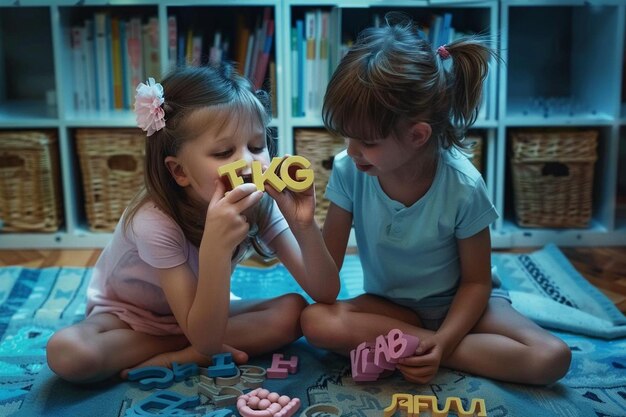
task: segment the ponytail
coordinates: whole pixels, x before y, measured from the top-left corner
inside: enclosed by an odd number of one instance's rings
[[[443,129],[442,143],[445,148],[452,146],[464,147],[461,141],[463,136],[468,128],[475,123],[481,103],[483,85],[488,73],[489,59],[496,56],[494,51],[478,38],[463,38],[441,47],[436,51],[439,57],[441,70],[445,72],[448,86],[447,91],[450,99],[449,120],[449,125]],[[446,70],[444,61],[449,57],[452,61],[450,71]]]

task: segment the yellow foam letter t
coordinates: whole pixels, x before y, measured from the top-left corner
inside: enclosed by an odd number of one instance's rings
[[[227,175],[231,185],[233,189],[238,186],[244,183],[243,179],[238,175],[237,171],[247,166],[246,161],[242,159],[219,167],[218,170],[218,175],[221,176]]]

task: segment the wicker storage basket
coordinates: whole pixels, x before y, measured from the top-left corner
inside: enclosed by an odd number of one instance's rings
[[[62,222],[61,188],[60,183],[59,154],[56,133],[40,131],[7,131],[0,133],[0,220],[2,224],[0,230],[4,232],[50,232],[57,231]]]
[[[143,184],[143,174],[145,135],[137,129],[77,129],[76,134],[77,149],[83,178],[83,186],[85,197],[85,207],[90,230],[100,232],[109,232],[113,230],[127,205]]]
[[[297,129],[294,133],[296,153],[305,157],[311,162],[315,174],[316,206],[315,216],[317,221],[320,226],[323,224],[330,201],[324,197],[325,190],[329,179],[332,166],[332,162],[335,155],[345,148],[345,143],[343,139],[332,135],[327,131],[323,129]]]
[[[482,137],[476,134],[470,134],[465,137],[464,141],[467,143],[467,148],[466,152],[469,159],[478,171],[482,173],[483,144],[483,140]]]
[[[527,227],[551,227],[578,228],[587,227],[592,214],[592,197],[594,166],[597,156],[596,152],[598,132],[591,130],[579,131],[512,131],[512,169],[515,211],[518,224]]]

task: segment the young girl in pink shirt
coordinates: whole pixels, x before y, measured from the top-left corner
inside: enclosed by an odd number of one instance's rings
[[[213,354],[229,350],[237,363],[247,362],[248,357],[272,351],[301,337],[299,317],[307,302],[298,294],[286,294],[271,300],[231,300],[230,279],[234,267],[252,247],[274,254],[287,268],[304,290],[317,302],[334,302],[339,290],[337,272],[314,220],[315,195],[313,187],[302,193],[278,192],[266,185],[266,192],[256,190],[255,184],[243,184],[229,191],[218,173],[218,167],[242,159],[249,165],[239,174],[248,175],[251,161],[259,161],[266,167],[270,162],[268,124],[270,119],[266,94],[254,90],[248,81],[234,73],[231,68],[191,67],[175,71],[158,84],[152,79],[138,87],[135,106],[138,124],[147,133],[145,154],[145,186],[128,207],[95,267],[87,295],[86,320],[54,333],[47,346],[47,358],[50,368],[62,378],[75,382],[93,382],[119,374],[124,377],[130,368],[149,365],[170,366],[172,362],[192,362],[208,365]]]

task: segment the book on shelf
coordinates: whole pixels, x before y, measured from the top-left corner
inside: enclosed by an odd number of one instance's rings
[[[253,78],[253,84],[258,90],[262,87],[268,68],[274,33],[274,21],[270,19],[267,23],[266,27],[266,31],[263,37],[264,41],[263,48],[258,52],[259,56],[257,62]]]
[[[121,65],[121,79],[122,101],[122,109],[129,109],[132,101],[128,93],[129,85],[129,76],[130,72],[128,70],[128,54],[127,43],[128,31],[129,23],[121,19],[120,24],[120,43]]]
[[[451,30],[452,14],[447,12],[442,16],[442,21],[441,30],[439,34],[438,44],[432,45],[436,48],[442,45],[448,44],[451,40],[450,33],[451,35]]]
[[[168,36],[168,57],[169,71],[177,67],[178,52],[177,50],[178,42],[177,38],[178,34],[177,23],[177,18],[175,15],[168,16],[167,24]]]
[[[292,117],[299,117],[298,91],[299,66],[298,55],[298,43],[297,28],[293,26],[290,30],[290,56],[292,72],[291,73],[291,113]]]
[[[378,28],[380,28],[382,24],[382,20],[380,14],[376,13],[372,15],[372,23],[373,27]]]
[[[320,87],[316,85],[316,62],[318,58],[316,55],[316,38],[317,36],[316,11],[307,11],[305,14],[305,28],[306,56],[304,70],[304,88],[305,116],[310,117],[317,113],[318,109],[317,96],[317,89]]]
[[[431,15],[431,20],[429,29],[428,34],[428,39],[433,49],[437,49],[441,44],[439,40],[443,24],[443,17],[437,14]]]
[[[141,18],[131,18],[128,23],[127,30],[126,48],[128,53],[127,65],[128,79],[128,89],[127,87],[128,100],[130,107],[134,106],[134,97],[138,84],[145,81],[144,73],[143,54],[142,29]]]
[[[84,69],[85,84],[86,110],[91,111],[96,111],[98,107],[96,79],[95,45],[94,38],[94,23],[93,19],[86,19],[84,23],[83,39]]]
[[[230,41],[228,37],[223,37],[223,38],[220,45],[219,44],[220,54],[220,62],[226,60],[231,60]]]
[[[75,109],[79,111],[83,111],[87,109],[86,86],[85,78],[86,66],[84,54],[85,45],[84,47],[85,28],[75,26],[70,29],[70,45],[73,63],[73,104]]]
[[[237,65],[237,69],[240,75],[245,75],[246,56],[247,56],[248,45],[250,38],[251,31],[246,23],[246,18],[242,13],[237,16],[237,22],[236,41],[235,54],[234,58]]]
[[[157,17],[150,17],[147,23],[142,26],[142,48],[145,74],[143,78],[147,78],[151,77],[157,80],[161,78],[161,76],[159,42],[159,22]]]
[[[254,49],[255,41],[255,36],[254,32],[251,32],[248,39],[246,50],[246,55],[245,60],[243,63],[242,72],[242,76],[249,77],[250,68],[252,64],[252,58]]]
[[[122,57],[120,21],[118,17],[113,16],[111,19],[111,62],[113,82],[113,109],[122,109],[124,104],[124,94],[123,77],[122,73],[123,69]]]
[[[305,115],[305,90],[304,85],[306,73],[306,53],[307,43],[305,35],[304,21],[300,19],[296,21],[296,29],[298,52],[298,63],[297,70],[293,72],[297,73],[297,79],[298,83],[297,90],[298,99],[297,116],[302,117]]]
[[[182,33],[178,35],[177,61],[178,65],[184,66],[185,62],[185,53],[186,55],[185,46],[185,37]]]
[[[328,84],[330,76],[329,73],[330,70],[329,65],[329,22],[330,16],[328,11],[319,9],[316,11],[317,29],[318,35],[316,41],[317,73],[319,74],[318,85],[315,89],[316,95],[315,101],[318,109],[316,116],[321,115],[321,110],[323,102],[324,93]]]
[[[185,47],[184,64],[187,65],[191,65],[193,61],[193,32],[192,28],[188,28],[186,32],[185,43]]]
[[[292,89],[298,91],[291,96],[292,106],[292,117],[319,117],[322,105],[324,92],[340,56],[338,45],[333,45],[334,41],[340,38],[339,26],[340,12],[338,8],[334,8],[330,11],[319,8],[305,11],[303,19],[296,19],[291,35],[291,47],[293,71],[294,77]]]
[[[203,36],[197,34],[193,34],[191,40],[191,59],[188,65],[195,66],[199,66],[202,64]]]
[[[96,79],[98,106],[98,111],[106,111],[111,109],[111,96],[112,84],[110,78],[111,70],[110,55],[110,20],[107,12],[96,12],[94,15],[94,27],[96,74]]]
[[[277,103],[277,86],[276,65],[274,60],[271,60],[269,64],[269,71],[270,85],[269,92],[271,100],[271,111],[272,117],[276,118],[278,116]]]
[[[330,10],[329,17],[328,34],[329,42],[329,68],[328,79],[329,79],[343,56],[341,53],[341,33],[340,26],[342,9],[338,7],[334,7]]]
[[[265,41],[268,31],[268,26],[271,19],[271,8],[265,6],[262,19],[259,22],[258,18],[255,27],[255,37],[250,59],[250,66],[246,68],[246,77],[253,81],[256,74],[257,67],[263,51],[265,47]]]
[[[247,56],[246,60],[245,73],[246,78],[251,80],[253,76],[254,70],[258,56],[259,44],[261,36],[262,30],[261,22],[258,18],[253,31],[254,35],[251,44],[248,45],[248,49],[249,57]]]
[[[92,18],[85,19],[82,25],[70,26],[69,35],[73,73],[73,102],[75,111],[101,111],[129,109],[134,105],[134,97],[136,86],[148,77],[161,78],[158,45],[158,20],[154,17],[149,19],[147,24],[143,24],[140,17],[125,19],[111,15],[107,12],[95,12]]]
[[[221,64],[222,60],[223,51],[222,46],[222,35],[220,31],[216,31],[214,35],[213,43],[209,51],[209,64],[213,65],[217,65]]]

